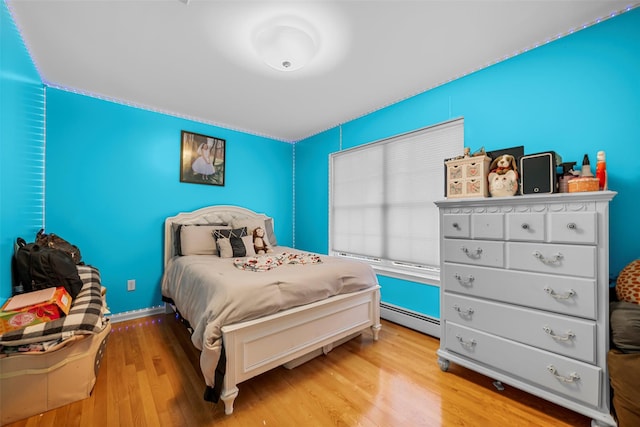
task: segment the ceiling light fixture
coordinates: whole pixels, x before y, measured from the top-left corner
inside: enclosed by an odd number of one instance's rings
[[[304,79],[327,72],[342,62],[351,48],[352,37],[351,28],[342,11],[333,2],[323,1],[263,1],[261,2],[223,2],[235,5],[232,7],[216,9],[216,13],[206,17],[208,23],[207,28],[211,42],[232,61],[253,72],[264,74],[273,79]],[[306,52],[286,56],[270,54],[271,48],[280,44],[276,40],[288,39],[291,44],[298,46],[294,52]],[[280,52],[287,50],[281,47]],[[273,34],[280,33],[280,37]]]
[[[280,71],[289,72],[299,70],[312,61],[318,51],[318,44],[311,33],[300,27],[292,25],[288,23],[273,23],[272,25],[266,26],[256,31],[253,39],[253,43],[255,50],[265,63],[274,69]]]

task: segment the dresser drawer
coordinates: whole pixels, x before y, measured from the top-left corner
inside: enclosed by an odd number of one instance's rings
[[[527,272],[481,267],[445,262],[441,274],[442,289],[447,292],[451,292],[515,304],[591,319],[596,319],[596,283],[594,279],[577,278]]]
[[[513,213],[506,216],[507,239],[510,240],[524,241],[541,242],[545,240],[545,214],[539,213]]]
[[[442,255],[444,261],[456,262],[477,265],[500,267],[504,266],[504,243],[495,241],[478,240],[444,239],[444,252]]]
[[[537,272],[595,278],[596,262],[596,246],[583,246],[561,245],[528,243],[506,242],[507,264],[508,268],[513,269],[518,269]]]
[[[491,214],[487,213],[482,215],[473,215],[471,218],[473,234],[473,237],[477,239],[504,240],[504,214]]]
[[[596,327],[595,322],[541,311],[457,295],[445,293],[443,299],[443,305],[442,310],[447,320],[499,336],[590,363],[596,363],[595,348]],[[504,319],[518,319],[518,322],[505,322]]]
[[[567,397],[595,407],[599,406],[601,381],[601,368],[562,356],[459,325],[446,321],[445,332],[446,349],[492,367],[511,376],[516,377],[545,388]]]
[[[443,223],[442,225],[444,237],[471,238],[470,229],[470,215],[466,214],[443,214]]]
[[[562,243],[597,244],[597,216],[596,212],[590,212],[568,213],[563,212],[549,214],[550,241]]]

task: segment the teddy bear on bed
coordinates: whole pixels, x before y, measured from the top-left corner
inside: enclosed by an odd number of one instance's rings
[[[253,242],[255,253],[259,255],[267,253],[272,253],[273,251],[267,244],[265,237],[265,230],[261,227],[257,227],[253,232]]]
[[[499,156],[493,160],[490,166],[490,171],[488,177],[489,191],[492,197],[512,196],[516,194],[518,187],[518,175],[515,157],[509,154],[505,154]]]

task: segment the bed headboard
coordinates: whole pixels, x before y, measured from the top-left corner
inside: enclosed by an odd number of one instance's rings
[[[257,213],[248,209],[237,206],[223,205],[217,205],[201,208],[191,212],[183,212],[171,217],[166,218],[164,226],[164,267],[175,254],[173,224],[214,224],[229,223],[235,219],[268,219],[269,217],[264,214]]]

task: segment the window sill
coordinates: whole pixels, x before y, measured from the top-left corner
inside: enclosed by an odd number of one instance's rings
[[[414,269],[380,265],[378,264],[369,262],[375,273],[381,275],[428,285],[440,287],[440,276],[439,272],[431,271],[424,271],[416,268]]]
[[[397,263],[388,260],[376,259],[360,256],[354,256],[339,252],[331,251],[328,253],[332,256],[342,257],[359,261],[370,264],[376,274],[417,283],[440,287],[440,268],[425,268]]]

